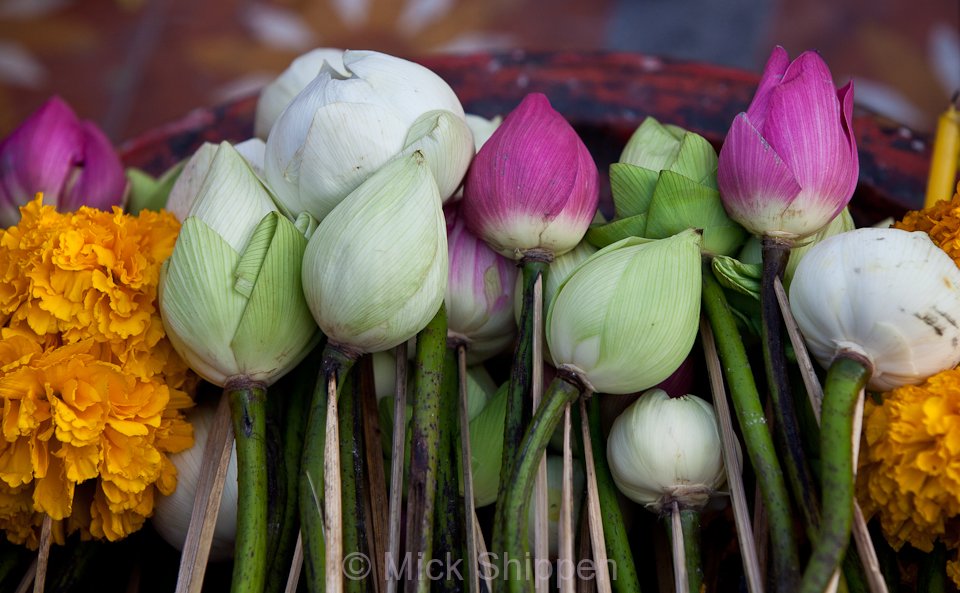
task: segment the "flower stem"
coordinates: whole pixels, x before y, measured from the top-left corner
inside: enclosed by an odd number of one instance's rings
[[[786,592],[796,591],[799,580],[799,564],[797,546],[793,531],[790,503],[783,476],[766,423],[764,413],[748,359],[732,313],[720,286],[707,265],[703,274],[703,304],[715,336],[720,357],[726,372],[731,397],[741,429],[749,459],[756,475],[770,528],[774,575],[777,591]]]
[[[416,561],[405,591],[409,593],[426,593],[430,591],[431,581],[427,573],[428,563],[432,556],[434,525],[434,509],[436,494],[436,478],[438,462],[439,438],[438,422],[440,415],[444,362],[446,348],[447,322],[445,309],[442,305],[436,315],[418,336],[414,376],[413,415],[411,421],[411,464],[409,476],[406,553],[413,559],[423,559],[422,563]]]
[[[267,556],[267,465],[265,408],[266,398],[266,387],[261,383],[245,380],[227,383],[226,394],[229,400],[236,443],[238,478],[238,501],[234,564],[231,589],[232,593],[261,593],[266,582]]]
[[[790,252],[790,245],[776,239],[765,237],[762,243],[762,257],[761,306],[763,353],[768,386],[776,417],[775,436],[784,454],[788,480],[794,498],[800,506],[808,535],[814,538],[819,528],[820,518],[819,502],[816,495],[815,481],[804,453],[799,423],[787,373],[787,365],[782,335],[780,310],[776,295],[775,281],[782,277]]]
[[[543,454],[550,439],[563,416],[565,407],[575,401],[582,391],[572,380],[560,375],[551,383],[517,450],[513,470],[507,479],[500,482],[505,485],[503,505],[498,505],[495,522],[499,524],[504,533],[504,555],[500,560],[504,565],[505,570],[502,574],[511,593],[529,592],[533,590],[532,575],[523,574],[518,575],[509,568],[524,566],[529,556],[529,543],[527,535],[528,509],[535,478]]]
[[[548,262],[526,259],[522,263],[522,304],[517,343],[512,362],[507,399],[504,433],[504,442],[501,467],[501,475],[509,475],[518,451],[518,447],[524,433],[524,411],[531,386],[534,364],[533,353],[535,334],[542,329],[534,324],[534,309],[535,305],[534,292],[536,281],[547,270]],[[498,499],[498,506],[503,498],[506,486],[505,482],[501,481]],[[495,532],[493,550],[498,551],[497,542],[500,538]]]
[[[299,530],[299,509],[297,491],[300,473],[301,451],[305,436],[313,388],[316,381],[315,369],[320,361],[321,348],[316,348],[294,372],[287,375],[274,387],[273,392],[281,394],[279,406],[283,408],[281,441],[284,487],[286,494],[275,553],[269,562],[266,593],[278,593],[283,591],[287,582]]]
[[[918,576],[919,583],[917,589],[918,593],[946,593],[948,590],[946,568],[946,547],[941,541],[937,541],[934,545],[933,550],[925,555],[921,561],[921,565]]]
[[[364,471],[362,433],[362,418],[359,411],[360,387],[355,373],[350,373],[344,378],[340,391],[340,453],[343,508],[345,512],[343,524],[343,542],[344,558],[351,558],[359,554],[369,558],[366,546],[366,528],[363,491]],[[351,593],[361,593],[374,587],[367,587],[369,575],[355,574],[346,574],[345,589]]]
[[[854,422],[860,392],[864,387],[870,375],[869,365],[857,357],[841,354],[831,365],[826,378],[822,411],[821,440],[821,454],[822,458],[821,481],[824,505],[821,528],[814,545],[811,557],[803,577],[801,593],[819,593],[823,591],[838,567],[849,544],[853,520],[854,484],[853,440]]]
[[[437,465],[437,502],[435,506],[435,516],[437,524],[434,557],[442,559],[446,565],[458,564],[462,554],[463,533],[462,529],[463,509],[458,491],[457,454],[460,448],[456,446],[458,401],[459,391],[456,353],[455,349],[447,348],[444,360],[442,398],[440,410],[439,433],[439,451],[442,462]],[[451,572],[445,571],[443,579],[438,579],[434,590],[454,592],[462,590],[465,586],[461,579],[456,579]]]
[[[614,483],[607,460],[605,443],[601,432],[599,398],[595,396],[591,398],[589,414],[590,435],[593,447],[597,486],[600,504],[603,509],[603,529],[608,557],[616,568],[616,578],[613,582],[613,589],[619,593],[640,593],[639,581],[617,496],[618,491]]]
[[[325,451],[327,443],[329,420],[334,420],[333,426],[336,430],[336,415],[328,419],[330,408],[336,414],[336,389],[338,377],[345,375],[356,359],[355,353],[348,353],[336,345],[328,343],[323,352],[320,377],[313,392],[306,432],[303,444],[299,490],[301,533],[305,572],[308,591],[315,593],[326,591],[327,543],[324,538],[325,528],[324,520],[326,507],[325,500]],[[333,515],[339,518],[340,501],[336,501]],[[335,574],[338,579],[341,573],[338,559]],[[329,396],[332,382],[334,397]],[[339,540],[335,545],[342,552]]]
[[[693,509],[685,509],[681,508],[680,513],[681,530],[683,535],[683,543],[689,592],[694,593],[700,593],[703,576],[700,547],[700,512]]]

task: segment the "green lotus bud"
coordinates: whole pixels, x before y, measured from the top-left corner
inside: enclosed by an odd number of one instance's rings
[[[504,425],[506,413],[507,393],[508,383],[501,386],[483,409],[470,423],[470,434],[474,495],[474,500],[477,508],[495,503],[499,489],[502,454]]]
[[[658,511],[676,499],[685,508],[702,508],[714,491],[724,483],[725,476],[720,435],[713,406],[692,394],[672,399],[663,390],[653,389],[644,394],[614,421],[607,443],[607,456],[614,481],[620,491],[633,501]]]
[[[700,233],[691,230],[657,241],[637,238],[626,239],[601,250],[582,263],[560,287],[546,317],[546,338],[555,363],[576,368],[592,385],[595,391],[605,393],[628,393],[648,388],[664,380],[679,367],[691,349],[698,329],[701,283]]]
[[[174,251],[162,268],[159,289],[159,303],[166,332],[176,350],[202,378],[221,386],[231,377],[244,376],[268,385],[298,364],[320,338],[305,301],[299,273],[306,240],[290,221],[278,213],[268,193],[242,157],[226,142],[219,147],[179,234]]]
[[[562,456],[548,455],[546,459],[547,472],[548,506],[547,514],[548,522],[549,554],[551,558],[557,558],[559,551],[559,524],[562,496],[563,460]],[[585,486],[585,474],[580,464],[575,461],[572,467],[573,481],[573,511],[572,524],[576,527],[579,523],[580,508]],[[535,515],[533,511],[532,497],[528,515],[528,532],[531,546],[533,546],[533,538],[535,531]]]
[[[591,228],[590,240],[602,247],[630,235],[658,239],[692,228],[703,230],[703,251],[712,254],[732,254],[748,236],[745,230],[727,216],[717,188],[716,175],[718,161],[716,152],[705,138],[675,126],[663,125],[649,116],[635,132],[624,149],[619,162],[610,166],[610,177],[617,218],[610,224]]]
[[[446,227],[437,186],[422,154],[417,151],[411,155],[399,157],[381,168],[338,205],[321,223],[310,239],[303,260],[303,281],[306,298],[314,317],[330,342],[362,352],[376,352],[391,348],[411,338],[431,320],[442,304],[447,282],[447,254]]]

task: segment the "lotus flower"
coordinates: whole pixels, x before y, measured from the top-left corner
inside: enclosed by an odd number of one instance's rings
[[[435,73],[415,63],[373,51],[346,51],[343,55],[343,67],[351,76],[344,76],[328,65],[293,100],[274,123],[266,143],[265,177],[282,210],[294,218],[302,212],[307,212],[321,221],[342,200],[398,154],[421,151],[437,181],[441,199],[449,198],[460,185],[474,152],[473,140],[461,104],[450,87]]]
[[[110,142],[92,122],[79,120],[69,106],[60,97],[52,97],[4,140],[0,145],[0,227],[11,226],[19,221],[19,207],[34,198],[36,193],[43,192],[45,204],[55,204],[61,211],[73,211],[84,205],[103,209],[122,204],[127,183],[121,163]]]
[[[856,186],[859,166],[855,140],[852,132],[853,82],[836,91],[828,67],[817,53],[807,51],[791,63],[783,47],[776,47],[770,57],[756,94],[747,111],[735,118],[719,155],[718,184],[726,208],[731,217],[755,234],[792,241],[815,233],[832,220],[848,203]]]
[[[560,255],[574,248],[581,240],[596,212],[599,194],[597,168],[586,147],[568,122],[553,109],[544,94],[528,94],[516,109],[511,112],[478,152],[465,181],[463,211],[469,229],[506,257],[520,259],[527,251],[538,249]]]
[[[449,274],[445,299],[448,315],[448,332],[469,342],[468,354],[472,361],[481,361],[500,352],[509,345],[516,333],[513,312],[514,293],[518,270],[512,261],[495,252],[485,243],[467,230],[457,204],[451,204],[443,208],[446,220],[449,255]]]

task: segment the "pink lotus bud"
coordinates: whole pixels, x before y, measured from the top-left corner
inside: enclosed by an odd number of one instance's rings
[[[104,209],[122,203],[127,182],[121,163],[110,142],[92,122],[78,120],[71,108],[58,97],[52,97],[7,137],[0,145],[0,228],[16,224],[19,220],[19,207],[29,201],[39,192],[44,193],[44,202],[65,211],[74,210],[83,205]]]
[[[829,69],[820,56],[812,51],[805,52],[791,63],[783,47],[776,47],[772,52],[755,96],[746,113],[740,113],[735,119],[719,154],[718,184],[725,207],[731,217],[755,234],[793,240],[813,234],[832,220],[848,203],[856,187],[859,166],[855,139],[852,131],[853,81],[840,89],[835,89]]]
[[[469,229],[500,253],[518,260],[529,250],[544,250],[559,255],[574,248],[584,235],[596,211],[598,200],[598,170],[586,147],[568,122],[552,108],[543,93],[528,94],[516,109],[510,113],[477,154],[467,176],[464,189],[463,212]]]
[[[449,272],[445,300],[448,318],[448,332],[468,341],[468,360],[472,363],[479,362],[499,353],[512,342],[516,329],[513,313],[514,288],[516,284],[517,269],[514,263],[494,251],[485,243],[468,230],[458,202],[445,206],[444,211],[446,221],[449,261]]]

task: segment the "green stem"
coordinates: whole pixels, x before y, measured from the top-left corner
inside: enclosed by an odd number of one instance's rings
[[[640,593],[639,580],[621,512],[617,495],[618,491],[614,483],[607,460],[605,442],[601,431],[599,397],[592,397],[590,403],[589,422],[600,506],[603,510],[603,529],[608,557],[616,568],[616,579],[612,581],[613,589],[619,593]]]
[[[435,516],[437,524],[434,557],[442,560],[445,566],[451,566],[462,557],[461,500],[458,490],[457,459],[455,455],[459,449],[455,444],[458,422],[457,418],[459,391],[456,354],[454,349],[447,348],[444,360],[443,383],[439,427],[440,435],[440,458],[442,462],[438,464],[437,477],[437,494],[438,498],[435,510]],[[455,578],[452,572],[444,571],[445,578],[436,582],[436,589],[449,592],[460,591],[463,587],[463,581]]]
[[[721,287],[707,265],[703,274],[703,304],[715,335],[719,354],[726,373],[731,398],[743,436],[749,459],[756,475],[769,522],[774,576],[777,591],[788,593],[796,590],[799,580],[799,565],[797,545],[794,537],[789,497],[760,400],[747,355],[737,328],[735,318],[728,305]]]
[[[808,535],[814,539],[819,529],[820,517],[819,501],[817,500],[815,482],[805,455],[795,405],[790,387],[781,327],[781,316],[775,290],[775,280],[783,277],[783,272],[790,254],[789,244],[765,236],[762,245],[762,258],[763,264],[761,288],[761,304],[763,355],[768,385],[776,417],[775,436],[784,454],[788,480],[794,498],[800,506]]]
[[[300,477],[301,452],[309,416],[313,385],[316,381],[316,368],[320,361],[321,348],[317,348],[294,372],[287,375],[273,389],[273,393],[279,395],[280,405],[283,409],[283,417],[281,441],[282,451],[283,479],[286,491],[286,499],[281,517],[275,553],[269,562],[266,593],[279,593],[285,589],[295,548],[299,527],[298,484]]]
[[[680,509],[680,515],[688,583],[688,589],[690,593],[700,593],[703,580],[700,546],[700,512],[692,509]],[[605,507],[604,513],[608,512]]]
[[[533,591],[532,575],[518,575],[509,569],[524,566],[529,556],[528,523],[528,508],[538,467],[551,437],[563,416],[565,407],[575,401],[581,392],[581,388],[566,378],[558,376],[550,385],[520,444],[510,478],[500,482],[505,485],[503,510],[497,509],[504,535],[504,557],[499,560],[505,563],[505,570],[502,574],[511,593],[519,593]]]
[[[921,562],[918,578],[918,593],[946,593],[948,590],[946,568],[946,546],[941,542],[937,540],[932,551],[924,556]]]
[[[410,593],[426,593],[430,590],[431,582],[427,573],[428,562],[432,557],[436,487],[439,441],[438,420],[440,416],[440,406],[447,332],[446,310],[442,307],[418,336],[414,378],[413,415],[411,421],[411,465],[409,474],[406,551],[414,566],[406,590]]]
[[[357,555],[366,557],[365,535],[366,531],[362,489],[364,474],[361,416],[359,412],[359,382],[355,378],[355,373],[347,373],[340,387],[340,421],[339,428],[340,444],[342,503],[343,514],[343,542],[344,558],[351,558]],[[362,593],[367,590],[367,580],[363,574],[350,574],[345,580],[345,590],[351,593]]]
[[[849,543],[853,521],[854,485],[853,445],[853,426],[859,395],[870,376],[869,365],[854,355],[841,353],[831,365],[826,378],[822,408],[821,438],[823,514],[820,532],[815,542],[810,560],[803,577],[801,593],[819,593],[824,590],[840,563]]]
[[[325,589],[326,546],[324,539],[324,454],[328,405],[327,388],[328,380],[331,376],[340,377],[348,371],[357,357],[344,353],[337,345],[327,344],[324,349],[321,366],[322,370],[315,386],[310,405],[309,417],[303,442],[298,491],[305,578],[308,590],[312,593],[322,593]]]
[[[515,459],[519,445],[524,433],[525,410],[529,407],[529,396],[531,385],[533,365],[533,347],[535,334],[542,329],[534,326],[534,289],[537,279],[546,271],[548,264],[540,260],[525,259],[521,261],[522,279],[522,303],[517,342],[513,357],[509,382],[504,430],[504,443],[502,452],[501,475],[509,475]],[[492,552],[501,549],[498,544],[503,542],[499,527],[495,524]],[[501,480],[498,499],[498,507],[504,496],[506,484]]]
[[[265,413],[266,388],[263,384],[247,380],[229,382],[225,388],[229,401],[236,442],[238,478],[238,503],[233,575],[231,589],[232,593],[262,593],[266,580],[267,556],[267,463]]]

